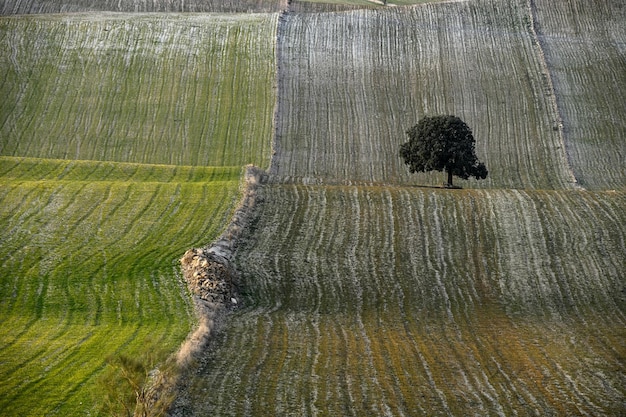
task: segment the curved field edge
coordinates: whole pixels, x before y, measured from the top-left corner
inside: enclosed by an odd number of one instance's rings
[[[35,181],[73,181],[92,182],[96,181],[115,182],[191,183],[222,181],[238,181],[241,176],[242,167],[238,166],[229,167],[225,166],[185,166],[127,163],[101,161],[65,160],[0,156],[0,181],[10,180]]]
[[[0,19],[0,88],[0,155],[8,156],[195,166],[241,166],[251,164],[267,168],[271,154],[272,121],[275,102],[275,51],[277,14],[70,14],[9,17]]]
[[[626,303],[623,284],[626,235],[623,230],[625,193],[568,191],[461,190],[449,191],[416,188],[272,186],[262,189],[263,202],[236,259],[244,284],[247,307],[233,314],[206,354],[201,371],[190,379],[175,411],[182,415],[230,414],[235,415],[440,415],[588,414],[612,416],[623,412]]]
[[[530,27],[530,9],[524,1],[468,1],[428,4],[423,6],[315,14],[286,14],[280,19],[278,33],[278,108],[276,120],[276,154],[273,158],[271,172],[280,181],[296,179],[311,183],[340,183],[359,182],[440,185],[443,179],[435,174],[410,175],[398,155],[398,146],[407,139],[404,132],[424,115],[454,114],[464,119],[474,131],[478,157],[485,162],[491,174],[485,181],[469,181],[470,187],[503,188],[564,189],[575,187],[559,130],[559,121],[540,48]]]
[[[102,387],[98,385],[108,356],[142,357],[150,349],[156,363],[162,362],[180,346],[195,320],[190,298],[180,276],[178,260],[185,250],[219,235],[231,215],[239,193],[241,168],[220,167],[212,168],[153,166],[84,161],[59,161],[1,157],[0,164],[0,318],[3,328],[0,338],[0,374],[4,375],[0,393],[0,407],[5,415],[96,414],[103,399]]]

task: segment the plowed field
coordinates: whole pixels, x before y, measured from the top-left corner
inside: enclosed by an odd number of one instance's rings
[[[240,303],[216,322],[207,350],[182,380],[171,415],[303,416],[570,415],[615,416],[626,414],[626,198],[624,96],[626,89],[626,8],[620,0],[600,0],[592,6],[582,0],[468,0],[403,6],[358,0],[329,4],[235,1],[201,6],[286,11],[266,14],[166,14],[94,13],[0,17],[0,324],[0,410],[9,416],[98,414],[102,393],[97,381],[106,372],[105,357],[123,354],[136,357],[159,346],[159,364],[177,348],[194,323],[191,298],[181,282],[178,260],[188,248],[209,244],[223,230],[239,197],[241,166],[250,163],[268,169],[267,181],[258,188],[250,222],[240,235],[233,263],[240,276]],[[478,155],[490,171],[487,180],[462,182],[460,190],[442,190],[443,173],[411,175],[397,154],[406,130],[424,115],[455,113],[473,129]],[[3,14],[75,10],[200,11],[200,4],[80,2],[60,6],[54,2],[6,2]]]
[[[190,384],[193,401],[184,415],[361,415],[618,415],[623,409],[624,385],[625,296],[623,290],[625,239],[623,227],[626,195],[584,192],[457,191],[399,188],[273,186],[268,189],[258,219],[238,258],[249,302],[246,309],[233,315],[207,356],[205,366]]]
[[[530,25],[529,10],[523,2],[479,2],[474,1],[426,5],[421,7],[358,11],[339,13],[286,15],[279,26],[279,103],[276,137],[278,154],[272,172],[281,177],[303,178],[320,183],[352,181],[433,184],[442,184],[441,175],[410,175],[397,154],[399,145],[406,140],[404,132],[424,115],[455,114],[467,122],[477,138],[477,153],[487,164],[491,174],[486,181],[470,183],[472,187],[537,188],[572,188],[574,179],[568,166],[552,91],[547,81],[548,74]]]

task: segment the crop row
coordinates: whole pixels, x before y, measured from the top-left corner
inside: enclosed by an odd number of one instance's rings
[[[279,91],[276,134],[277,152],[272,172],[280,177],[298,177],[320,182],[360,181],[441,184],[442,178],[435,175],[410,176],[398,155],[399,144],[406,140],[405,131],[426,114],[455,114],[465,120],[473,130],[477,141],[477,153],[490,170],[489,179],[471,186],[507,188],[571,188],[573,180],[568,166],[552,95],[545,85],[546,74],[545,65],[529,26],[529,9],[523,1],[473,1],[425,5],[419,7],[366,10],[338,13],[286,15],[279,23]]]
[[[286,9],[288,3],[284,0],[206,0],[202,1],[176,0],[143,1],[125,0],[74,0],[70,1],[48,0],[39,1],[29,0],[24,1],[6,0],[0,6],[0,15],[59,13],[94,12],[98,11],[107,12],[134,12],[145,13],[149,12],[174,13],[208,13],[213,12],[218,13],[275,12]]]
[[[95,162],[39,161],[4,157],[0,159],[0,318],[3,330],[0,334],[0,374],[4,377],[0,392],[0,407],[5,415],[41,415],[53,412],[63,415],[94,413],[94,400],[103,400],[96,383],[108,357],[116,354],[141,355],[148,346],[158,346],[164,353],[160,360],[177,348],[190,329],[193,320],[191,303],[181,279],[177,260],[187,248],[202,244],[220,233],[233,208],[238,190],[240,169],[224,168],[181,168]]]
[[[564,125],[564,131],[568,152],[577,180],[583,187],[597,189],[624,188],[626,175],[626,122],[622,116],[626,99],[626,27],[623,23],[626,19],[626,10],[621,2],[599,1],[590,10],[586,1],[563,1],[557,9],[551,1],[538,0],[533,2],[535,6],[540,39],[545,51],[546,60],[553,78],[557,99]]]
[[[0,155],[177,165],[240,166],[251,163],[261,166],[269,165],[273,110],[275,101],[275,42],[276,14],[242,15],[92,15],[6,17],[0,20],[0,89]]]
[[[247,293],[247,308],[233,315],[207,355],[206,366],[189,385],[190,408],[184,414],[283,415],[585,415],[618,415],[624,396],[623,338],[625,325],[623,284],[625,247],[623,193],[487,191],[446,191],[412,188],[394,188],[275,186],[265,189],[259,215],[236,258]]]

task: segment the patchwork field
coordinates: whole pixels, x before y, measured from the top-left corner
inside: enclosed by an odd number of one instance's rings
[[[172,415],[459,415],[619,415],[626,412],[625,256],[623,163],[605,167],[587,160],[620,158],[625,136],[619,125],[594,139],[598,147],[608,147],[602,155],[590,153],[573,158],[570,118],[593,130],[581,120],[585,104],[593,107],[601,95],[618,110],[623,83],[618,77],[602,85],[596,83],[597,95],[578,102],[580,113],[562,113],[563,101],[573,100],[551,71],[551,58],[544,45],[555,40],[542,31],[549,20],[555,26],[562,13],[585,14],[584,9],[547,13],[531,1],[468,1],[411,8],[286,15],[279,22],[278,58],[279,82],[275,153],[259,210],[237,254],[247,304],[223,323],[197,372],[186,382]],[[488,181],[459,182],[466,190],[441,190],[442,174],[410,176],[396,154],[405,129],[425,114],[456,113],[469,123],[477,138],[477,152],[491,170]],[[589,49],[614,51],[625,33],[607,13],[589,18],[599,26],[608,18],[614,42],[595,44],[591,33]],[[608,177],[594,183],[581,174],[585,166],[594,166],[593,178]],[[613,64],[623,69],[623,51]]]
[[[0,334],[0,410],[7,416],[125,414],[121,404],[104,410],[107,357],[151,358],[149,366],[162,366],[196,323],[191,299],[181,279],[178,260],[187,249],[210,244],[225,227],[240,196],[242,166],[249,163],[268,169],[267,182],[260,186],[251,224],[243,231],[234,260],[242,282],[240,306],[218,321],[206,352],[183,380],[170,416],[237,415],[405,415],[579,415],[612,416],[626,414],[626,219],[625,124],[621,118],[626,90],[626,8],[619,0],[601,0],[591,9],[583,0],[470,0],[402,6],[400,2],[330,2],[114,3],[80,1],[72,3],[13,1],[3,3],[1,14],[104,10],[126,12],[14,16],[0,17]],[[478,157],[487,163],[487,181],[457,181],[465,190],[441,190],[442,173],[410,175],[397,154],[407,129],[424,115],[455,113],[475,131]],[[285,13],[232,14],[128,13],[154,11],[280,11]]]

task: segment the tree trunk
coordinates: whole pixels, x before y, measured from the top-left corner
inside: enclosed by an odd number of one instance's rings
[[[453,186],[453,176],[451,170],[447,170],[448,174],[447,187],[452,188]]]

